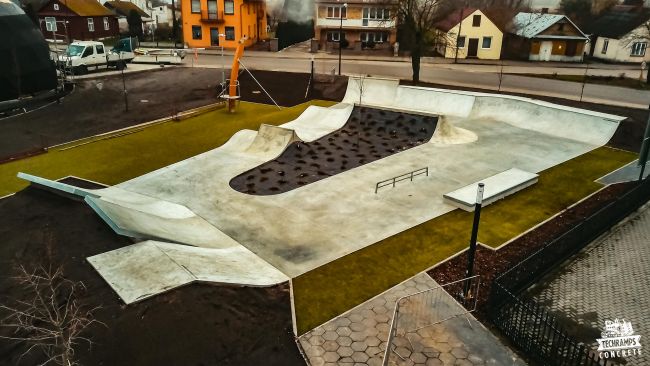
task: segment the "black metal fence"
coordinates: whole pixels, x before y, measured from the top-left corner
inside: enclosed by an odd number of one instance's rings
[[[650,179],[638,184],[623,196],[604,207],[515,266],[497,278],[493,283],[488,306],[488,314],[492,323],[532,360],[544,365],[582,365],[587,366],[606,365],[608,360],[602,359],[583,344],[571,337],[555,318],[542,306],[529,299],[520,298],[518,294],[540,279],[544,275],[583,248],[650,199]]]

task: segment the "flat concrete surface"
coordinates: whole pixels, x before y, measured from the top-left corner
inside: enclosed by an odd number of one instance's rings
[[[487,205],[516,192],[537,182],[538,174],[531,173],[514,168],[512,168],[494,175],[490,176],[451,192],[444,194],[445,202],[468,211],[473,211],[475,203],[477,202],[477,192],[479,183],[484,183],[483,205]]]
[[[549,275],[529,291],[530,295],[557,314],[562,323],[575,338],[596,350],[597,346],[596,338],[601,338],[601,332],[604,328],[605,320],[624,319],[632,324],[635,335],[641,335],[640,344],[646,348],[650,334],[650,319],[648,312],[650,305],[650,203],[631,215],[608,235],[592,243],[571,260]],[[643,347],[641,355],[625,357],[628,365],[650,365],[650,355]]]
[[[299,340],[312,366],[330,365],[381,365],[387,345],[388,333],[397,299],[407,295],[440,286],[425,273],[421,273],[301,336]],[[470,314],[466,315],[439,324],[421,329],[415,333],[409,334],[410,345],[404,337],[395,338],[394,344],[404,361],[393,352],[390,353],[389,365],[497,365],[501,366],[518,365],[526,365],[515,354]],[[461,307],[443,290],[440,302],[435,306]]]
[[[607,175],[597,180],[599,182],[603,184],[612,184],[633,181],[638,180],[641,174],[641,166],[638,165],[638,159]],[[646,165],[644,173],[642,178],[647,178],[650,174],[650,161]]]
[[[222,249],[209,249],[152,241],[146,241],[87,258],[90,263],[110,285],[125,303],[129,304],[184,285],[198,281],[215,283],[244,284],[255,286],[268,286],[289,280],[286,276],[257,256],[240,246]]]

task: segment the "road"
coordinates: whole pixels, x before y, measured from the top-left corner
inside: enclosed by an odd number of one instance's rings
[[[507,92],[522,93],[580,100],[589,102],[640,108],[647,108],[650,103],[650,91],[594,84],[585,84],[583,93],[583,84],[579,83],[523,76],[518,74],[524,73],[551,74],[584,74],[585,69],[570,67],[511,66],[504,66],[500,89]],[[500,65],[455,64],[423,63],[421,71],[421,81],[453,86],[470,87],[493,90],[499,90]],[[344,60],[342,64],[343,75],[365,74],[374,76],[410,79],[412,75],[410,62],[402,62],[366,60]],[[310,59],[303,57],[293,57],[262,56],[258,52],[253,56],[244,56],[241,63],[250,69],[298,72],[310,72]],[[220,68],[222,63],[220,54],[202,54],[196,59],[190,55],[184,60],[187,67],[207,67]],[[638,77],[639,69],[603,68],[589,69],[589,75],[614,76],[624,73]],[[331,58],[324,59],[320,58],[315,61],[316,73],[332,73],[338,69],[338,60]],[[233,58],[227,54],[223,59],[227,68]]]

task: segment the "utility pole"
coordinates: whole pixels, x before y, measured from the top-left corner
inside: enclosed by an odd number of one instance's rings
[[[477,238],[483,197],[484,189],[484,183],[479,183],[478,186],[476,200],[474,208],[474,215],[473,224],[470,241],[470,245],[468,253],[468,259],[466,273],[466,278],[472,277],[474,273],[474,265],[475,255],[477,244]],[[463,296],[467,299],[469,293],[470,287],[470,283],[468,280],[465,284]]]
[[[640,151],[638,163],[641,169],[640,170],[639,181],[642,181],[644,177],[645,167],[648,161],[650,149],[650,114],[649,114],[642,144]],[[650,111],[650,106],[649,109]]]
[[[347,16],[347,3],[344,3],[343,5],[339,7],[340,18],[339,39],[339,47],[338,74],[340,77],[341,73],[342,53],[343,35],[342,31],[343,19],[343,9],[346,9],[346,18]]]

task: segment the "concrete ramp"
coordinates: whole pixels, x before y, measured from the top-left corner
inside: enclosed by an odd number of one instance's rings
[[[394,104],[399,88],[399,80],[395,79],[363,77],[350,77],[343,103],[354,104],[360,104],[378,106],[388,106]]]
[[[294,120],[280,126],[286,129],[293,129],[301,140],[308,142],[315,140],[334,131],[343,127],[348,120],[353,109],[353,104],[340,103],[329,108],[314,106],[309,107],[299,116]]]
[[[290,143],[300,140],[294,130],[276,126],[264,124],[262,124],[259,129],[255,138],[249,147],[244,151],[251,154],[274,155],[280,155]]]
[[[240,246],[230,248],[216,249],[197,248],[155,241],[146,241],[91,257],[87,259],[126,304],[134,303],[181,286],[196,282],[204,282],[253,286],[270,286],[287,281],[288,277],[244,247]]]

